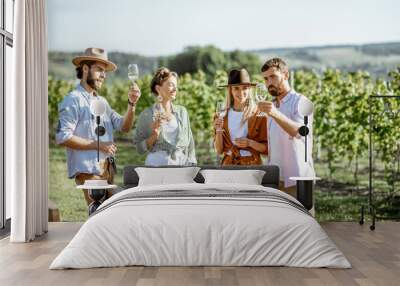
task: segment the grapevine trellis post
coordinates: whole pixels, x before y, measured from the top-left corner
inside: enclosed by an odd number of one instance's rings
[[[390,218],[376,215],[377,209],[374,204],[373,199],[373,182],[372,178],[373,172],[373,145],[372,134],[373,130],[372,107],[372,101],[375,99],[400,99],[400,96],[396,95],[371,95],[368,100],[369,106],[369,129],[368,127],[369,133],[369,175],[368,198],[368,202],[367,206],[362,205],[361,210],[361,217],[359,222],[361,225],[364,223],[364,219],[365,207],[367,208],[372,220],[372,224],[370,225],[370,229],[373,230],[375,229],[375,224],[376,218],[383,219],[400,219],[400,218]],[[396,116],[400,116],[400,109],[395,114],[393,111],[390,104],[387,101],[383,103],[385,107],[383,112],[388,114],[388,118],[392,119]]]

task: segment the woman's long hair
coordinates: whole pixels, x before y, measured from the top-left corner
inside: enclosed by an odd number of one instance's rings
[[[249,95],[247,99],[246,100],[245,106],[243,112],[242,118],[239,126],[243,126],[249,119],[251,117],[256,113],[257,107],[254,101],[253,90],[253,89],[250,85]],[[232,86],[228,86],[227,89],[226,101],[226,105],[228,109],[233,108],[234,103],[234,99],[231,90]]]

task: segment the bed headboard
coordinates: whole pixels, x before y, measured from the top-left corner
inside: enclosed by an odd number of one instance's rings
[[[258,165],[250,166],[240,165],[242,166],[235,165],[225,166],[203,165],[196,166],[202,168],[202,170],[206,169],[235,170],[242,170],[251,169],[262,170],[267,171],[262,180],[262,185],[266,187],[279,188],[279,167],[274,165]],[[123,189],[134,187],[138,185],[139,178],[135,170],[133,170],[137,167],[141,167],[154,168],[156,167],[145,166],[141,165],[130,165],[124,167],[123,172]],[[204,183],[204,178],[199,172],[194,179],[196,183]],[[156,168],[181,168],[185,166],[160,166]]]

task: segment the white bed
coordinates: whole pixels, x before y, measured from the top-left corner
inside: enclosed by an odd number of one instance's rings
[[[189,183],[183,184],[140,186],[128,189],[112,197],[101,205],[95,214],[88,219],[73,239],[51,264],[50,269],[107,267],[135,265],[156,266],[277,266],[351,268],[350,263],[332,241],[314,218],[293,198],[275,189],[256,185],[232,184],[209,184]]]

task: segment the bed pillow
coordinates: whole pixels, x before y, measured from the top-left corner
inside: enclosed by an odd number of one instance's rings
[[[262,170],[224,170],[208,169],[200,171],[201,175],[205,178],[205,183],[231,183],[244,184],[257,185],[261,185],[262,180],[266,172]]]
[[[154,168],[138,167],[134,169],[138,175],[139,179],[138,186],[157,185],[174,184],[195,183],[194,179],[200,169],[199,167],[193,167],[171,168]]]

